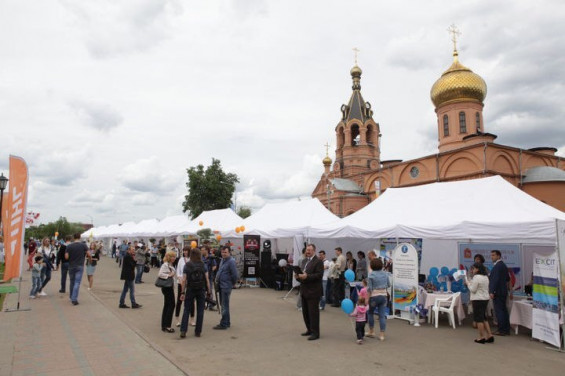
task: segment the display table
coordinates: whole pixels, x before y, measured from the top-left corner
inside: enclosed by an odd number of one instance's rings
[[[533,309],[532,302],[527,300],[513,300],[511,310],[510,317],[509,321],[511,326],[514,327],[515,334],[518,334],[518,330],[519,326],[525,327],[532,330],[532,315]]]
[[[445,299],[455,294],[453,293],[449,293],[437,292],[429,293],[424,290],[420,290],[420,297],[419,295],[420,302],[428,311],[428,323],[432,322],[431,321],[432,311],[432,307],[434,306],[436,299]],[[454,310],[457,316],[458,321],[460,326],[462,321],[466,317],[465,312],[462,304],[461,295],[456,299]]]

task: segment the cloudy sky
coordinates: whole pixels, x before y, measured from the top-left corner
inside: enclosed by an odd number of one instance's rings
[[[358,62],[363,71],[362,94],[372,105],[382,133],[382,159],[409,159],[437,152],[436,119],[428,91],[451,62],[452,47],[447,28],[454,22],[462,32],[458,44],[461,62],[485,79],[488,89],[484,113],[486,131],[498,135],[497,143],[523,147],[554,146],[565,157],[564,105],[565,91],[565,7],[561,0],[441,1],[387,1],[222,0],[214,1],[152,0],[41,0],[5,0],[0,3],[0,170],[7,175],[9,154],[22,156],[29,164],[30,180],[28,210],[41,213],[42,223],[65,216],[71,221],[106,225],[179,214],[186,189],[186,168],[200,164],[209,165],[213,157],[220,159],[225,170],[240,175],[236,203],[258,209],[267,202],[309,196],[321,174],[326,141],[335,148],[334,128],[341,116],[340,107],[351,96],[350,68],[354,65],[353,47],[360,48]]]

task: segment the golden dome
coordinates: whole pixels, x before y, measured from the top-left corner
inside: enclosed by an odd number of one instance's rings
[[[483,103],[487,93],[487,87],[485,81],[478,75],[474,73],[468,68],[462,65],[458,59],[458,51],[453,52],[454,59],[453,63],[432,86],[430,94],[432,101],[436,108],[447,103],[466,101],[474,101]]]
[[[350,71],[350,74],[353,76],[360,76],[362,73],[362,71],[360,67],[356,64]]]
[[[332,159],[328,156],[326,156],[323,160],[323,165],[326,166],[330,166],[332,163]]]

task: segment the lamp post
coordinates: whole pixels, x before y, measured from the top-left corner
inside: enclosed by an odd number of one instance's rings
[[[4,176],[2,172],[0,175],[0,235],[3,235],[2,219],[2,215],[3,193],[7,186],[9,179]]]
[[[88,216],[91,220],[91,224],[93,227],[93,217],[87,214],[85,215]]]

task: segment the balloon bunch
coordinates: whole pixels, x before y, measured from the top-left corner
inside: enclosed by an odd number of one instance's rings
[[[437,267],[431,267],[429,271],[429,276],[428,274],[427,282],[431,283],[434,287],[437,290],[439,286],[438,277],[439,271]]]

